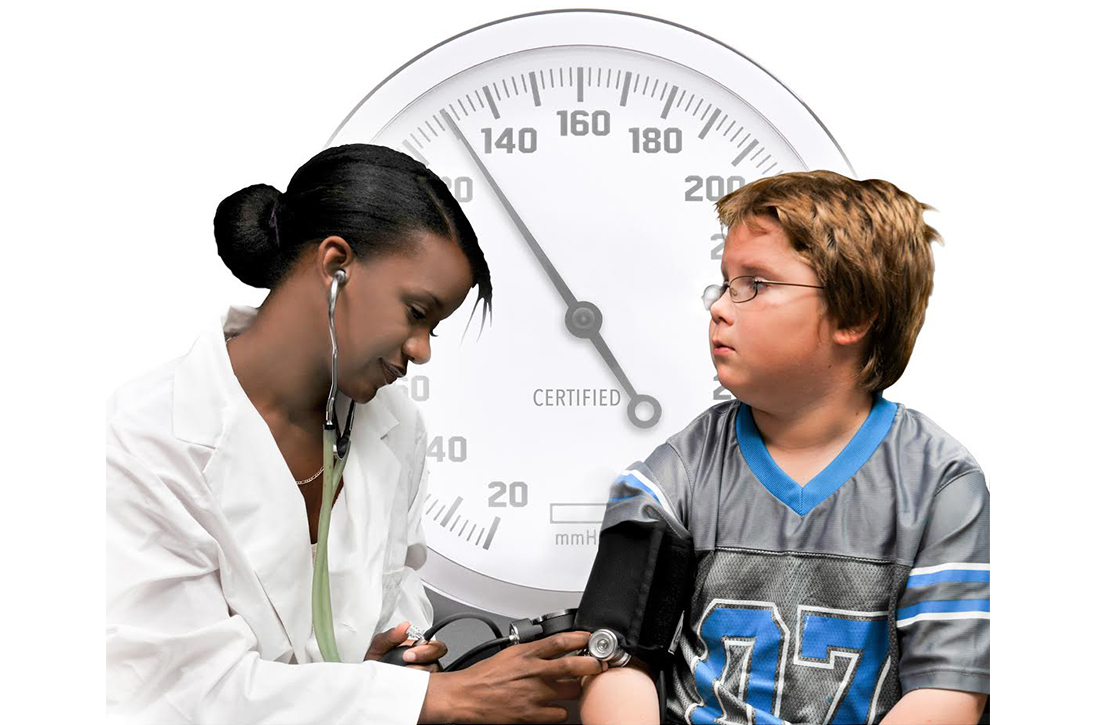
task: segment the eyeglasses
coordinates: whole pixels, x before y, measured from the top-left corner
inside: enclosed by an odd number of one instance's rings
[[[703,291],[702,300],[707,311],[720,299],[722,295],[728,291],[732,302],[737,303],[743,303],[751,300],[757,295],[761,287],[767,285],[803,287],[818,289],[824,289],[824,286],[792,283],[785,283],[759,279],[751,275],[736,277],[720,285],[710,285]]]

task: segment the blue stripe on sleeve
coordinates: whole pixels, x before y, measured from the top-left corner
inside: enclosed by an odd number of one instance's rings
[[[914,588],[927,586],[939,583],[990,583],[990,570],[974,570],[954,569],[924,574],[912,575],[908,578],[907,588]]]
[[[976,612],[990,612],[990,599],[962,599],[960,600],[930,600],[897,610],[897,620],[903,620],[924,613]]]
[[[616,479],[615,483],[623,483],[634,488],[641,489],[651,497],[660,505],[660,501],[655,492],[639,480],[634,475],[625,474]],[[609,503],[634,497],[632,496],[626,496],[624,497],[610,499]]]

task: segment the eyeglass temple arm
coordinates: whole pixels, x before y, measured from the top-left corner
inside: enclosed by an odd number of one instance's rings
[[[760,279],[756,281],[759,283],[781,286],[794,286],[819,289],[824,289],[824,287],[820,285],[810,285],[798,283],[786,283]]]

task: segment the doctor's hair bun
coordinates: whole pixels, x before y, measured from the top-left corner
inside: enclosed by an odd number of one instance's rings
[[[278,203],[282,195],[276,188],[265,184],[257,184],[243,189],[224,199],[218,206],[214,219],[214,231],[219,256],[234,275],[245,284],[260,288],[271,288],[279,278],[283,261],[279,243],[278,222]]]
[[[385,255],[419,253],[425,233],[458,243],[470,264],[483,308],[482,322],[491,311],[492,289],[489,267],[468,218],[443,179],[414,158],[388,147],[365,144],[347,144],[323,149],[295,171],[283,193],[268,185],[253,185],[222,200],[213,219],[219,256],[238,279],[254,287],[274,289],[296,269],[299,262],[330,237],[340,237],[350,248],[357,263],[368,264]]]

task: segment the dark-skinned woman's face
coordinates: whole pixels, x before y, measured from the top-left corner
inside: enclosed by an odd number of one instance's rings
[[[370,401],[380,388],[406,372],[409,363],[425,364],[431,357],[430,334],[440,321],[450,316],[462,303],[474,284],[470,262],[456,242],[429,232],[411,233],[407,251],[391,253],[362,262],[354,261],[338,299],[335,318],[339,356],[338,385],[341,392],[361,404]]]

